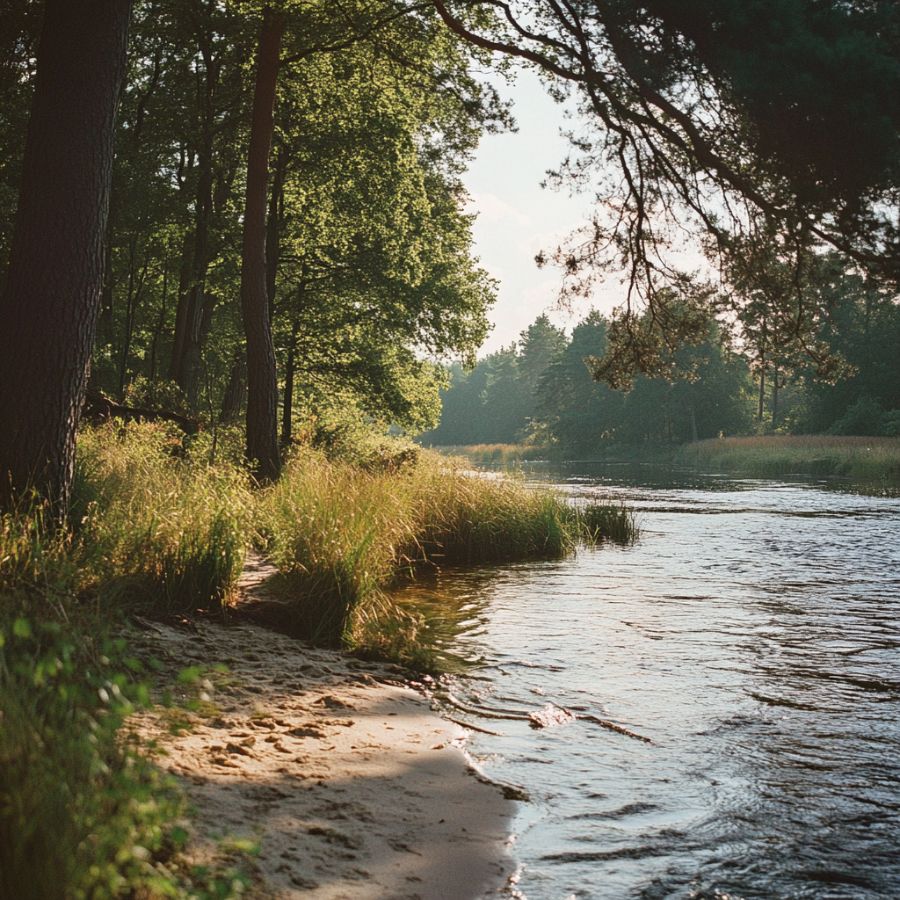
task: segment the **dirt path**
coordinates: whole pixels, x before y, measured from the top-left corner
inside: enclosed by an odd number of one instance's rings
[[[146,629],[140,643],[172,673],[193,665],[209,672],[217,666],[228,669],[183,687],[200,704],[179,734],[172,734],[173,712],[160,709],[141,716],[136,724],[143,737],[158,741],[161,765],[180,778],[197,813],[189,855],[197,863],[221,856],[228,839],[251,839],[261,847],[254,862],[258,896],[329,898],[418,898],[422,900],[484,897],[501,888],[511,868],[504,847],[512,805],[497,789],[472,777],[460,748],[463,730],[433,714],[421,696],[392,680],[390,670],[327,651],[312,649],[292,639],[252,625],[199,624],[189,630],[155,625]],[[246,592],[263,591],[270,571],[260,560],[250,560],[241,585]]]

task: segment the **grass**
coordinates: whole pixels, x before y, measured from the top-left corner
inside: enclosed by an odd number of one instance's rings
[[[177,438],[165,428],[145,425],[124,427],[111,425],[85,432],[80,440],[73,517],[87,577],[108,592],[115,586],[129,603],[167,612],[217,608],[226,603],[238,579],[252,536],[253,499],[246,474],[233,464],[208,464],[202,454],[184,454]]]
[[[597,544],[606,540],[623,545],[633,544],[639,536],[639,530],[632,512],[624,503],[608,502],[610,503],[590,503],[579,508],[582,532],[589,543]]]
[[[806,436],[773,436],[739,437],[706,440],[686,445],[679,450],[675,461],[681,464],[766,476],[780,476],[792,474],[829,475],[843,476],[860,481],[900,481],[900,437]]]
[[[370,443],[357,459],[346,445],[328,456],[323,451],[299,448],[278,484],[253,493],[247,473],[219,448],[219,464],[201,439],[187,450],[177,436],[161,426],[109,424],[81,435],[70,527],[64,531],[47,528],[38,509],[0,515],[0,896],[22,898],[154,896],[231,897],[234,872],[191,872],[179,867],[178,854],[187,837],[184,804],[177,790],[144,756],[124,726],[131,712],[150,701],[142,667],[121,637],[125,612],[165,616],[178,612],[215,611],[230,603],[247,549],[257,543],[279,567],[288,592],[277,610],[292,629],[323,643],[408,662],[426,661],[420,618],[391,601],[390,588],[425,567],[565,556],[582,540],[628,539],[626,510],[578,510],[552,491],[530,489],[516,480],[472,475],[462,463],[404,444]]]
[[[0,516],[0,896],[22,898],[145,896],[230,896],[230,873],[206,872],[196,878],[178,867],[176,854],[186,838],[183,801],[174,785],[146,760],[123,726],[130,713],[150,701],[140,665],[119,635],[126,608],[168,614],[176,610],[214,607],[225,601],[239,574],[252,523],[248,481],[238,469],[216,467],[184,454],[168,432],[154,426],[124,427],[110,425],[81,436],[72,526],[67,532],[47,528],[40,510],[24,509]]]
[[[489,444],[460,445],[437,447],[433,449],[449,455],[463,457],[476,464],[495,466],[508,466],[518,462],[533,461],[544,461],[553,457],[554,449],[547,446],[527,444],[513,444],[493,443]]]
[[[604,539],[634,540],[635,532],[631,515],[623,506],[576,509],[555,491],[530,488],[514,479],[480,477],[466,471],[460,462],[426,451],[403,467],[378,470],[327,459],[322,453],[304,451],[291,461],[278,484],[269,489],[259,504],[259,529],[265,537],[265,550],[285,578],[287,600],[272,607],[281,625],[313,641],[360,650],[380,646],[387,656],[405,655],[388,649],[403,644],[403,632],[412,641],[411,625],[390,601],[389,589],[423,567],[493,563],[540,558],[559,558],[573,551],[579,541],[597,542]]]

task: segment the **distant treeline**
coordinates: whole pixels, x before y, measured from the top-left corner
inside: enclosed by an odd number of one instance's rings
[[[421,436],[431,446],[526,442],[551,445],[580,456],[614,445],[674,444],[711,437],[765,432],[900,435],[900,311],[895,298],[866,288],[861,278],[844,277],[829,318],[821,324],[820,341],[846,361],[837,376],[827,380],[817,369],[814,358],[779,358],[776,347],[766,346],[764,328],[738,342],[721,326],[712,322],[704,342],[674,351],[678,378],[636,376],[630,391],[615,390],[592,379],[589,362],[606,354],[609,320],[593,310],[567,335],[543,314],[522,334],[519,341],[481,359],[470,372],[455,364],[449,371],[450,384],[443,394],[443,412],[439,427]]]

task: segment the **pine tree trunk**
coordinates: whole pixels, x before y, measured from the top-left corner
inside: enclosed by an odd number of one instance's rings
[[[37,78],[26,142],[19,202],[6,282],[0,301],[0,505],[8,506],[31,489],[61,518],[66,512],[74,469],[76,430],[88,376],[103,287],[104,241],[109,210],[116,108],[124,75],[131,0],[47,0],[38,56]]]
[[[281,217],[283,213],[284,185],[287,157],[282,149],[277,154],[274,167],[267,219],[266,254],[267,278],[267,292],[270,323],[275,320],[275,298],[278,268],[280,259],[280,233]]]
[[[202,94],[197,98],[201,109],[201,131],[197,156],[197,178],[190,278],[183,314],[176,322],[175,344],[178,354],[173,360],[174,379],[186,396],[190,409],[195,410],[198,405],[203,346],[202,324],[206,302],[205,288],[210,256],[210,230],[213,207],[214,156],[213,135],[215,113],[214,102],[219,70],[214,61],[210,36],[204,32],[199,39],[199,51],[204,63],[204,75]]]
[[[263,482],[274,480],[280,472],[280,459],[277,438],[277,389],[276,364],[267,297],[266,232],[266,208],[269,153],[274,129],[274,106],[281,41],[284,28],[284,15],[266,7],[257,54],[257,68],[249,147],[242,247],[241,302],[247,349],[248,400],[247,407],[247,455],[259,480]]]

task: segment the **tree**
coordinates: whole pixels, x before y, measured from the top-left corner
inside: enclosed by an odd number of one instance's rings
[[[586,363],[589,358],[603,356],[607,348],[607,320],[594,310],[573,328],[571,339],[562,355],[544,371],[537,388],[537,417],[544,424],[551,438],[568,453],[584,457],[597,452],[604,443],[612,440],[621,421],[624,399],[623,394],[593,380]]]
[[[264,11],[256,59],[256,76],[248,156],[242,251],[241,284],[241,307],[247,347],[247,457],[253,465],[257,478],[262,481],[273,481],[281,471],[277,434],[277,387],[275,353],[270,326],[266,258],[266,227],[268,164],[274,126],[274,108],[282,38],[285,26],[285,16],[267,6]]]
[[[682,235],[706,234],[708,252],[715,257],[736,258],[747,235],[776,234],[784,251],[798,257],[812,246],[830,245],[892,284],[900,283],[900,235],[895,214],[900,198],[900,8],[896,3],[831,0],[657,0],[611,3],[546,1],[499,3],[488,0],[432,0],[443,20],[454,33],[482,48],[520,59],[540,69],[557,95],[572,94],[595,128],[575,140],[576,156],[559,175],[593,180],[599,206],[593,222],[550,257],[564,268],[564,294],[590,294],[596,279],[615,269],[628,272],[628,286],[619,315],[621,326],[611,331],[611,353],[621,344],[637,348],[633,333],[645,308],[677,339],[702,340],[705,327],[697,317],[682,321],[668,307],[670,298],[683,293],[692,273],[679,273],[666,249]],[[632,365],[643,366],[644,355],[631,353]]]
[[[89,0],[75,5],[65,0],[47,0],[38,53],[36,85],[27,134],[18,207],[6,281],[0,305],[0,504],[7,506],[33,489],[60,517],[66,512],[74,470],[75,436],[86,385],[101,296],[106,228],[112,170],[115,115],[124,74],[130,0]]]

